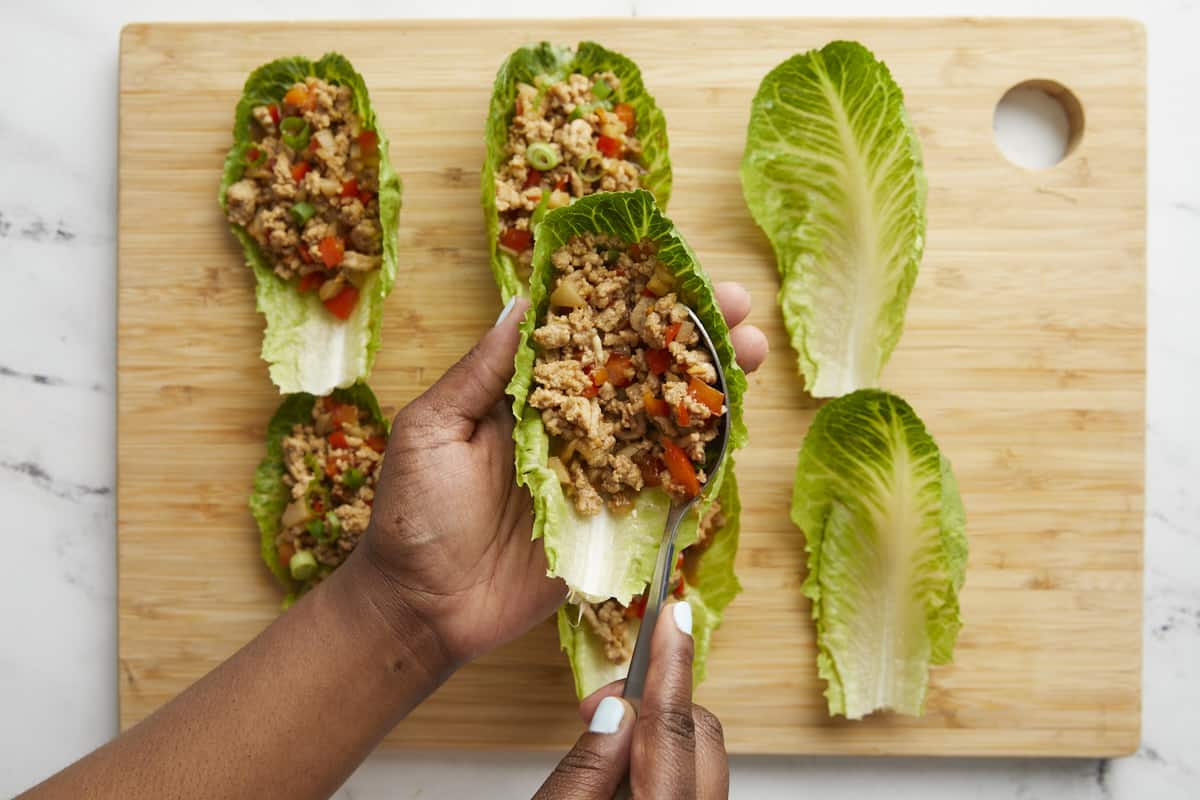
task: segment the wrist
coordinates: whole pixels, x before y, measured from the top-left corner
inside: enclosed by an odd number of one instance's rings
[[[363,548],[359,548],[335,574],[337,589],[336,600],[363,628],[367,647],[374,649],[385,659],[390,671],[410,685],[415,680],[426,685],[426,696],[448,678],[460,665],[452,656],[442,637],[405,588],[376,563]]]

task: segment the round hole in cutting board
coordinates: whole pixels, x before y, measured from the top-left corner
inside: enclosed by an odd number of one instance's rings
[[[1044,169],[1057,165],[1072,152],[1082,137],[1084,122],[1083,110],[1078,100],[1070,90],[1055,81],[1038,79],[1023,82],[1009,89],[998,102],[993,115],[993,132],[998,147],[1010,162],[1027,169]]]

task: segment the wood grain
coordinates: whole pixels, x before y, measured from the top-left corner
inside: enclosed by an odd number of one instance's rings
[[[217,209],[216,192],[236,101],[247,72],[303,43],[345,53],[365,75],[405,186],[398,285],[387,305],[383,346],[372,382],[383,401],[397,408],[415,396],[471,345],[495,317],[499,302],[488,271],[478,186],[485,109],[494,72],[507,52],[535,36],[566,43],[597,36],[636,60],[669,119],[675,185],[671,214],[715,280],[741,280],[756,298],[751,320],[768,333],[775,355],[752,380],[746,406],[752,444],[738,460],[745,512],[738,568],[746,590],[727,612],[698,698],[721,715],[731,750],[743,753],[1117,755],[1137,748],[1140,705],[1144,389],[1144,32],[1136,23],[1106,20],[793,20],[393,22],[322,25],[135,25],[121,39],[119,233],[119,598],[121,723],[129,727],[230,655],[277,615],[279,594],[257,557],[257,535],[244,501],[277,397],[258,354],[263,320],[255,314],[250,277]],[[784,57],[836,38],[858,38],[888,62],[902,88],[924,147],[930,189],[928,246],[900,345],[885,373],[885,384],[914,404],[955,466],[969,518],[970,556],[956,664],[934,670],[926,715],[920,719],[881,716],[857,723],[828,719],[815,673],[813,634],[801,594],[803,540],[787,519],[793,463],[811,416],[774,301],[778,283],[770,248],[743,206],[737,175],[750,99],[761,77]],[[579,732],[568,670],[548,624],[458,674],[387,740],[398,745],[559,749]],[[1031,173],[1007,163],[992,141],[992,108],[1009,87],[1038,77],[1055,80],[1076,93],[1087,127],[1070,157],[1056,168]]]

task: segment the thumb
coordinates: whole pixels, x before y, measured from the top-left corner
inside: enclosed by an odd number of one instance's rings
[[[534,796],[533,800],[611,800],[628,771],[633,730],[636,719],[635,711],[628,701],[615,697],[606,697],[601,702],[592,718],[588,732],[581,735],[575,746],[564,757]]]
[[[514,358],[519,341],[519,323],[529,305],[526,298],[513,298],[505,307],[493,328],[486,333],[474,347],[421,396],[420,402],[451,425],[455,421],[473,423],[484,416],[503,398],[505,389],[514,372]]]

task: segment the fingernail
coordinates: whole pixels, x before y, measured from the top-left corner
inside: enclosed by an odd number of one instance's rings
[[[685,600],[674,604],[672,614],[676,626],[684,635],[692,636],[693,618],[693,613],[690,604]]]
[[[602,699],[596,710],[589,725],[589,733],[611,734],[617,732],[625,712],[625,704],[617,697],[610,696]]]
[[[494,327],[500,325],[509,314],[515,305],[517,297],[515,296],[509,300],[500,313],[494,324]]]

